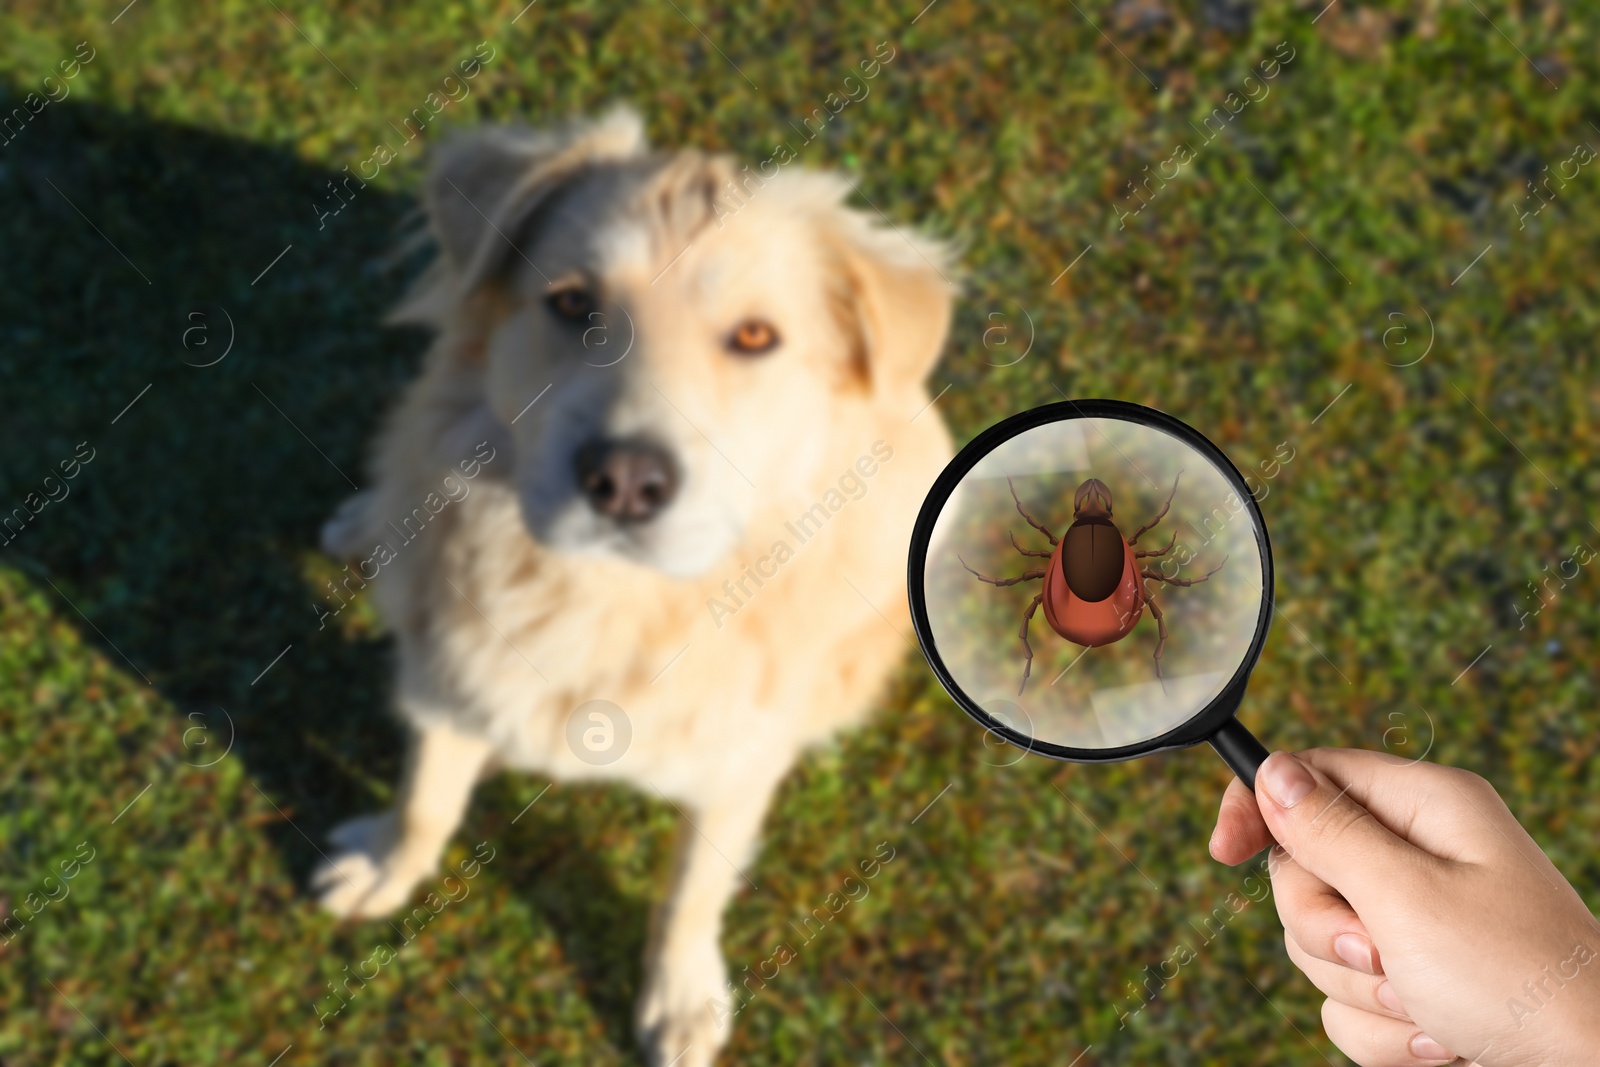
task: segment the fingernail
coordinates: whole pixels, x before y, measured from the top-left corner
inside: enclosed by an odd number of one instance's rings
[[[1306,767],[1291,755],[1284,753],[1273,753],[1261,766],[1258,778],[1271,798],[1281,807],[1289,808],[1294,806],[1315,788],[1315,781]]]
[[[1375,995],[1377,1000],[1387,1009],[1403,1016],[1406,1012],[1400,1000],[1389,982],[1385,981],[1378,986]]]
[[[1409,1048],[1413,1055],[1421,1059],[1448,1063],[1456,1057],[1436,1041],[1427,1035],[1419,1033],[1410,1041]]]
[[[1372,943],[1365,938],[1349,932],[1336,937],[1333,947],[1337,955],[1350,966],[1367,974],[1377,974]]]

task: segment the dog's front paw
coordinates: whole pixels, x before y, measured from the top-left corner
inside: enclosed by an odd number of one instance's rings
[[[727,989],[726,968],[719,949],[714,944],[687,952],[664,952],[654,966],[638,1005],[637,1024],[640,1046],[650,1067],[712,1067],[717,1052],[731,1032],[733,1015],[739,1003]]]
[[[354,819],[340,825],[329,836],[329,841],[343,850],[318,868],[311,878],[311,888],[318,893],[321,906],[340,918],[368,918],[387,914],[406,904],[421,874],[395,869],[392,859],[396,823],[391,812]]]

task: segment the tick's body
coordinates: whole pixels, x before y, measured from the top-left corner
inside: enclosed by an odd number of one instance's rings
[[[1133,631],[1147,605],[1159,628],[1154,657],[1157,678],[1161,678],[1160,658],[1168,636],[1162,612],[1146,582],[1155,581],[1185,587],[1207,580],[1222,564],[1195,579],[1170,578],[1156,571],[1142,569],[1139,559],[1166,555],[1175,541],[1176,533],[1165,549],[1136,552],[1137,539],[1163,519],[1179,484],[1176,478],[1166,503],[1150,522],[1125,539],[1113,520],[1110,489],[1098,479],[1090,478],[1080,485],[1074,495],[1074,521],[1060,540],[1024,509],[1008,477],[1019,514],[1052,543],[1053,552],[1028,550],[1011,541],[1024,556],[1047,558],[1046,568],[1009,579],[995,579],[966,568],[981,580],[1000,587],[1043,578],[1043,587],[1025,610],[1019,632],[1025,655],[1020,696],[1031,670],[1032,650],[1028,640],[1029,621],[1042,604],[1047,624],[1063,639],[1091,648],[1117,642]]]
[[[1046,621],[1057,634],[1073,643],[1092,647],[1113,643],[1131,632],[1142,615],[1144,604],[1135,553],[1111,522],[1075,522],[1056,545],[1046,569],[1042,594],[1042,607]]]

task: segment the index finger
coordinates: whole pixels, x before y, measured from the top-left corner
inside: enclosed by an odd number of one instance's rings
[[[1229,783],[1220,803],[1216,827],[1211,838],[1209,847],[1212,856],[1219,861],[1231,865],[1239,865],[1275,842],[1262,817],[1254,793],[1235,777]]]

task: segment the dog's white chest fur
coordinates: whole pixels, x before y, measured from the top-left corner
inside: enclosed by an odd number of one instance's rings
[[[880,631],[867,647],[900,642],[900,633],[880,614],[899,616],[902,584],[895,551],[843,552],[850,538],[894,544],[900,531],[866,496],[819,523],[773,523],[744,559],[696,580],[672,579],[625,560],[551,552],[535,543],[521,524],[515,492],[504,482],[481,478],[438,539],[405,563],[404,579],[375,586],[379,606],[402,640],[400,713],[418,727],[443,719],[468,724],[492,740],[497,763],[563,780],[619,778],[691,803],[722,794],[753,778],[782,774],[800,748],[824,738],[865,709],[840,704],[861,666],[860,630]],[[594,700],[616,705],[626,722],[609,724],[619,753],[589,751],[582,741],[594,709],[611,718],[615,712]],[[891,461],[867,485],[889,498],[895,473]]]

